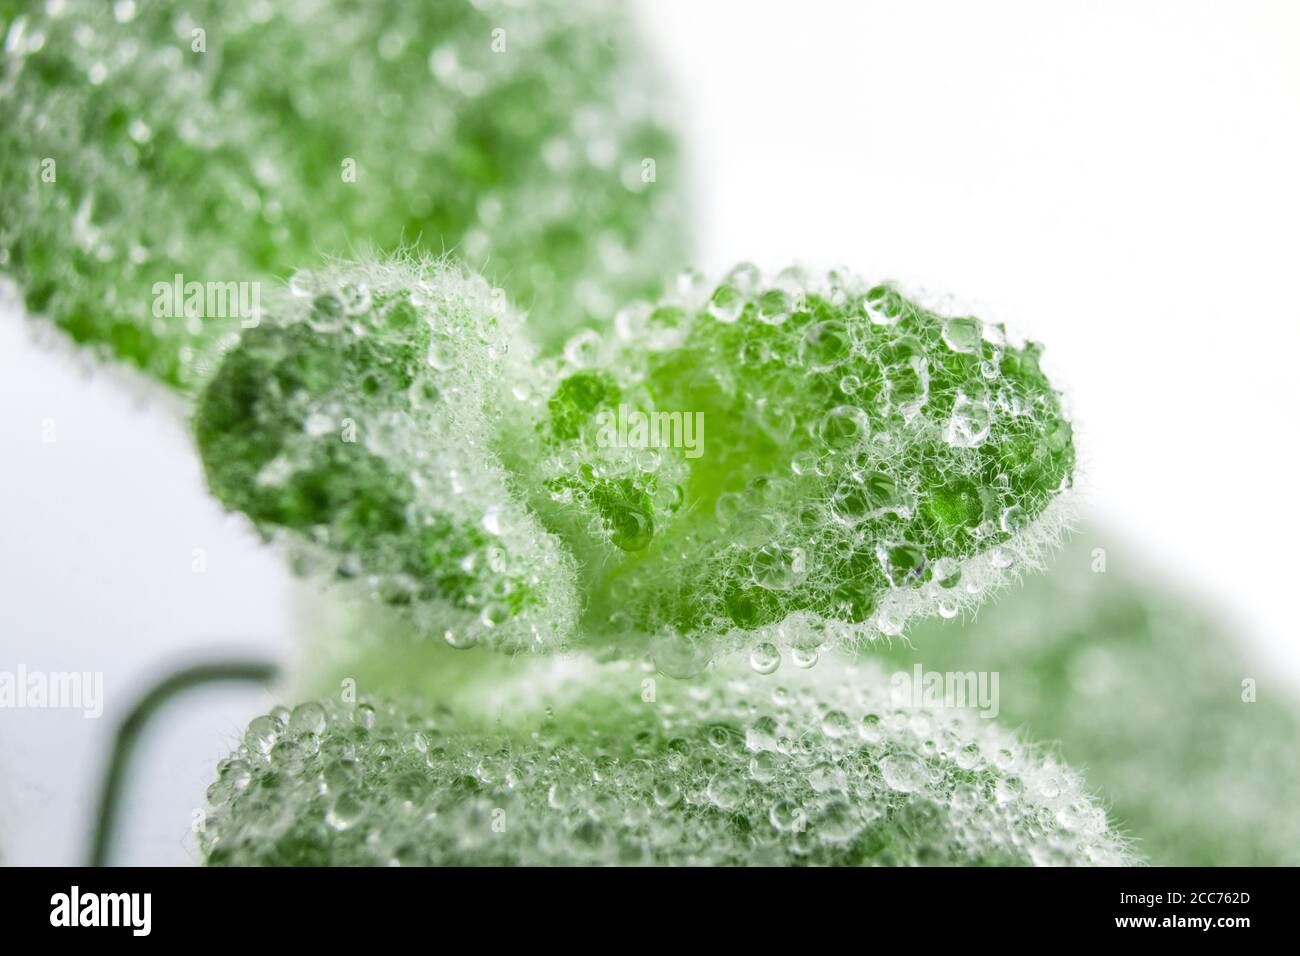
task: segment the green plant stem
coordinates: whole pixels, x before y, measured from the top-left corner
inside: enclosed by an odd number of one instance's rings
[[[184,692],[204,685],[225,682],[269,683],[278,675],[278,666],[272,662],[253,660],[228,660],[201,663],[173,672],[148,690],[139,700],[118,727],[100,795],[98,810],[88,864],[97,867],[107,865],[126,773],[138,741],[152,717],[173,698]]]

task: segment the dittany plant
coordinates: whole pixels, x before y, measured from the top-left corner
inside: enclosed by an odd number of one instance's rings
[[[297,274],[260,327],[229,353],[198,400],[194,426],[213,492],[230,507],[246,512],[265,533],[294,532],[334,577],[362,580],[384,602],[409,607],[428,633],[459,646],[481,643],[540,649],[574,642],[632,655],[650,652],[664,672],[685,677],[726,651],[745,650],[759,671],[773,671],[786,651],[805,666],[838,641],[899,634],[911,618],[935,611],[950,617],[1037,560],[1061,530],[1060,498],[1070,485],[1074,459],[1071,429],[1032,343],[1012,344],[1001,327],[930,310],[893,289],[834,272],[818,279],[791,269],[770,280],[741,265],[713,288],[696,281],[666,303],[623,310],[608,335],[580,332],[557,357],[539,362],[516,312],[484,281],[437,260],[401,259]]]
[[[745,649],[751,670],[770,675],[786,650],[803,669],[843,638],[898,633],[909,618],[935,608],[948,616],[1027,565],[1058,532],[1057,501],[1070,484],[1074,446],[1056,394],[1038,367],[1036,346],[1010,343],[1002,329],[932,311],[887,286],[789,271],[770,281],[743,265],[711,290],[688,278],[671,301],[623,310],[608,334],[581,332],[557,356],[539,361],[516,311],[483,279],[446,261],[411,257],[298,272],[263,323],[229,352],[196,403],[195,432],[214,493],[331,577],[359,582],[426,641],[407,647],[380,640],[360,649],[362,684],[396,696],[356,701],[356,677],[341,681],[346,693],[257,718],[211,788],[200,844],[212,864],[677,863],[1126,863],[1132,857],[1070,770],[967,711],[899,705],[879,670],[836,667],[830,677],[794,670],[794,688],[738,678],[729,651]],[[564,648],[577,644],[634,658],[649,648],[654,664],[533,660],[466,667],[447,661],[448,647]]]
[[[875,666],[807,668],[842,644],[859,647],[933,614],[952,618],[1040,560],[1059,535],[1076,464],[1072,430],[1033,343],[1013,340],[1002,327],[852,275],[737,267],[715,283],[688,272],[665,294],[663,278],[689,253],[680,217],[675,145],[662,120],[661,88],[623,17],[594,2],[272,3],[250,0],[22,4],[1,0],[0,269],[17,283],[28,311],[193,398],[193,431],[212,493],[290,551],[296,567],[366,596],[347,675],[324,652],[301,705],[256,718],[211,788],[199,844],[209,864],[560,863],[1117,864],[1133,856],[1065,764],[969,712],[899,703]],[[505,654],[455,654],[478,644]]]
[[[207,378],[216,356],[259,312],[261,288],[321,256],[425,242],[434,253],[455,249],[538,314],[537,337],[551,342],[630,296],[652,294],[665,267],[685,254],[675,142],[663,120],[662,89],[625,17],[607,4],[554,0],[526,4],[497,0],[270,3],[259,0],[0,2],[0,269],[16,280],[30,314],[46,316],[75,340],[104,350],[185,391]]]
[[[461,688],[456,707],[330,699],[277,709],[252,721],[238,750],[220,765],[198,837],[206,862],[215,865],[570,864],[1113,865],[1131,861],[1130,853],[1071,770],[966,710],[899,706],[879,669],[843,667],[799,674],[788,684],[719,670],[703,682],[657,681],[630,664],[578,665],[538,661],[507,680]]]

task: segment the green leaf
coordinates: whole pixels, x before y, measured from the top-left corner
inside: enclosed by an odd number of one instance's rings
[[[995,602],[970,621],[922,624],[909,633],[911,647],[898,644],[884,651],[892,663],[910,667],[916,660],[933,669],[1001,671],[1001,719],[1058,743],[1064,759],[1087,769],[1089,783],[1100,790],[1115,818],[1133,837],[1154,866],[1300,866],[1300,773],[1295,754],[1300,732],[1300,697],[1254,649],[1240,626],[1206,606],[1202,598],[1149,567],[1116,529],[1089,523],[1054,562],[1052,574],[1033,577],[1009,599]]]
[[[480,643],[513,649],[539,648],[567,637],[578,614],[574,567],[563,547],[523,505],[494,449],[513,433],[528,438],[528,408],[513,395],[513,382],[525,382],[531,353],[520,318],[483,279],[439,260],[398,260],[297,273],[265,323],[248,333],[226,357],[195,403],[194,431],[211,490],[229,509],[242,511],[266,537],[287,536],[303,568],[314,569],[407,612],[420,632],[462,649]]]
[[[765,864],[867,865],[1122,864],[1133,858],[1070,769],[967,710],[898,705],[882,672],[874,668],[809,671],[780,689],[734,673],[716,673],[697,683],[657,681],[628,663],[597,665],[533,660],[508,679],[461,687],[455,706],[328,700],[275,711],[252,722],[241,746],[219,766],[199,840],[206,862],[216,865],[372,865]]]
[[[770,277],[743,263],[716,286],[688,282],[663,303],[634,305],[620,312],[605,339],[584,331],[543,372],[552,385],[549,421],[539,426],[553,453],[535,464],[532,482],[550,493],[536,507],[580,561],[589,598],[582,625],[587,640],[631,651],[650,644],[662,666],[665,657],[704,664],[716,653],[770,643],[809,655],[837,643],[899,634],[909,622],[937,611],[951,617],[1025,570],[1034,568],[1059,535],[1075,462],[1071,429],[1054,388],[1039,367],[1039,346],[1011,341],[1001,325],[935,311],[885,285],[867,283],[843,271],[815,276],[794,268]]]
[[[29,312],[47,317],[75,340],[114,356],[179,389],[192,390],[210,372],[212,357],[238,336],[245,313],[221,304],[203,287],[193,316],[185,283],[270,287],[316,257],[416,245],[435,254],[454,249],[490,272],[538,316],[537,333],[548,344],[601,315],[611,300],[657,292],[659,275],[688,248],[681,225],[681,180],[675,140],[664,123],[659,82],[624,12],[598,4],[382,0],[268,4],[257,0],[157,0],[135,4],[33,4],[7,20],[0,99],[0,268],[17,280]],[[179,274],[183,300],[169,291]]]

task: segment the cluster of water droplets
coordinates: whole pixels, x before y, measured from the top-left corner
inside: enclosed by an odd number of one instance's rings
[[[908,706],[893,699],[882,671],[845,668],[834,682],[804,678],[789,684],[717,673],[701,683],[646,682],[645,671],[623,663],[591,668],[559,698],[499,725],[479,714],[458,714],[409,702],[309,703],[254,719],[236,753],[220,764],[199,841],[209,864],[386,865],[479,864],[762,865],[1115,864],[1129,861],[1128,853],[1073,771],[967,711]],[[526,672],[530,692],[546,678]]]
[[[603,3],[565,1],[457,0],[435,3],[377,0],[360,5],[333,0],[212,0],[94,3],[50,0],[0,12],[0,183],[0,269],[13,275],[32,314],[47,315],[79,342],[95,345],[177,387],[192,389],[208,375],[214,353],[238,335],[244,316],[153,312],[156,282],[272,282],[318,256],[419,242],[435,253],[455,248],[470,261],[499,271],[494,277],[535,310],[541,339],[561,337],[626,297],[656,293],[665,264],[679,262],[684,248],[676,145],[665,121],[661,90],[625,15]]]
[[[287,539],[300,568],[345,581],[414,617],[420,633],[462,649],[479,644],[540,649],[567,636],[577,616],[573,561],[514,494],[496,449],[511,435],[530,435],[528,406],[516,397],[515,382],[526,382],[532,353],[519,316],[483,278],[442,261],[399,259],[296,272],[262,326],[246,333],[198,398],[194,426],[211,489],[227,506],[245,512],[265,534]]]
[[[704,439],[695,455],[678,446],[659,450],[654,460],[671,464],[671,486],[656,489],[671,506],[655,509],[653,523],[627,561],[607,561],[593,584],[586,628],[625,643],[648,634],[689,671],[708,662],[710,644],[762,649],[760,671],[785,650],[805,666],[841,638],[900,634],[910,618],[935,612],[951,617],[1038,560],[1057,535],[1063,519],[1053,505],[1070,485],[1074,462],[1072,433],[1055,391],[1039,367],[1037,345],[1011,341],[1001,325],[925,307],[886,284],[869,284],[842,270],[818,276],[794,267],[770,276],[742,263],[715,285],[686,273],[672,293],[656,304],[637,303],[619,312],[606,336],[586,332],[571,341],[565,355],[583,372],[556,371],[551,399],[581,431],[630,395],[647,407],[702,417]],[[550,478],[567,487],[565,475],[600,472],[606,465],[589,442],[569,444]],[[585,405],[567,401],[576,380],[597,374],[602,387],[582,390]],[[580,556],[583,544],[562,531]]]

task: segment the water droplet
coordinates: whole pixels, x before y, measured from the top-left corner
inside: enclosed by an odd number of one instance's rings
[[[547,801],[552,809],[564,811],[575,804],[577,796],[572,787],[562,782],[555,782],[548,788]]]
[[[604,516],[611,543],[622,550],[632,552],[644,550],[653,540],[655,530],[652,517],[647,511],[637,507],[612,507]]]
[[[881,472],[870,472],[860,475],[851,475],[840,482],[831,496],[830,504],[833,518],[842,524],[853,526],[868,518],[878,516],[890,511],[901,511],[902,501],[895,484],[889,476]]]
[[[904,300],[898,292],[886,286],[881,285],[873,288],[867,292],[861,303],[862,311],[874,325],[895,326],[902,317],[905,307]]]
[[[314,297],[307,320],[308,324],[315,332],[326,334],[336,333],[342,329],[346,320],[346,314],[342,300],[333,293],[327,292]]]
[[[707,306],[708,313],[717,321],[729,324],[738,320],[746,304],[746,297],[740,290],[731,285],[723,284],[716,289]]]
[[[974,809],[979,804],[979,794],[976,788],[968,783],[962,783],[955,786],[949,800],[950,805],[955,811],[964,812]]]
[[[1016,533],[1025,528],[1028,523],[1028,515],[1025,509],[1018,505],[1012,505],[1003,510],[1000,520],[1001,529],[1008,533]]]
[[[358,823],[363,817],[365,810],[364,804],[352,793],[345,791],[337,796],[331,803],[326,819],[329,826],[336,830],[341,831],[349,829]]]
[[[480,616],[480,620],[485,627],[492,628],[499,626],[509,620],[511,614],[509,606],[503,602],[493,601],[485,605]]]
[[[980,320],[971,317],[949,318],[942,327],[941,335],[944,342],[954,352],[969,354],[979,352],[983,338]]]
[[[758,783],[765,783],[770,782],[776,778],[779,770],[778,756],[770,751],[764,751],[756,754],[750,759],[749,768],[751,778]]]
[[[853,406],[843,405],[829,411],[818,426],[818,435],[827,448],[836,451],[844,451],[854,448],[869,436],[869,421],[866,413],[861,409]]]
[[[289,292],[300,299],[304,299],[316,292],[316,277],[305,269],[300,269],[289,277]]]
[[[821,458],[817,453],[809,451],[803,451],[795,454],[791,460],[791,470],[797,475],[819,474],[818,467]]]
[[[708,783],[706,794],[711,803],[719,809],[726,811],[733,810],[740,805],[744,796],[745,785],[743,780],[724,771],[713,776]]]
[[[884,731],[879,715],[872,713],[867,713],[861,720],[859,728],[859,734],[866,743],[879,743],[883,738]]]
[[[982,757],[978,743],[971,742],[963,746],[958,752],[956,756],[956,762],[959,767],[966,770],[972,770],[978,767],[982,761]]]
[[[659,807],[667,809],[677,805],[682,799],[681,790],[675,782],[669,781],[661,781],[654,786],[652,793],[653,800]]]
[[[568,340],[564,347],[564,355],[567,362],[576,367],[583,368],[595,365],[599,359],[601,340],[600,334],[590,328],[577,333]]]
[[[305,733],[317,735],[323,732],[326,726],[326,715],[323,708],[319,704],[311,702],[298,705],[292,710],[288,725],[288,732],[295,735]]]
[[[413,408],[420,410],[428,410],[437,405],[441,397],[440,389],[433,381],[427,378],[417,378],[411,385],[407,392],[408,399]]]
[[[460,650],[470,649],[478,643],[478,636],[475,632],[465,629],[449,629],[444,630],[444,640],[448,646]]]
[[[757,289],[761,281],[761,272],[756,266],[748,262],[743,262],[736,265],[725,277],[726,284],[734,287],[745,295],[752,295]]]
[[[852,350],[852,341],[847,327],[840,321],[824,321],[813,324],[806,329],[800,344],[800,361],[811,371],[820,373],[836,368],[850,357]]]
[[[765,589],[776,591],[789,590],[802,581],[807,572],[807,561],[805,553],[802,548],[772,544],[757,550],[751,560],[751,572],[754,582]]]
[[[769,809],[768,818],[774,828],[782,832],[802,832],[805,827],[805,814],[803,808],[792,800],[781,800],[773,804]]]
[[[1041,796],[1048,800],[1054,800],[1060,796],[1063,788],[1063,784],[1061,778],[1057,775],[1053,773],[1049,773],[1038,782],[1038,790]]]
[[[919,546],[905,541],[884,543],[877,546],[877,556],[883,570],[891,586],[895,588],[914,586],[924,580],[928,569],[925,553]]]
[[[343,305],[344,309],[348,315],[357,315],[367,312],[371,305],[371,295],[367,286],[363,283],[346,282],[339,287],[338,296]]]
[[[638,470],[644,473],[653,473],[659,470],[662,463],[662,456],[659,450],[655,448],[646,448],[637,450],[635,460],[636,466]]]
[[[876,622],[878,630],[883,634],[890,637],[897,636],[902,633],[904,625],[904,621],[902,617],[895,612],[882,612],[878,617]]]
[[[763,642],[755,647],[750,653],[750,665],[755,672],[766,675],[775,672],[779,667],[781,660],[779,649],[772,642]]]
[[[890,788],[898,792],[907,793],[914,793],[922,791],[929,785],[931,779],[929,771],[925,764],[917,757],[909,754],[892,754],[882,759],[880,766],[883,779]]]
[[[774,288],[765,291],[758,296],[756,302],[757,316],[760,321],[770,325],[781,325],[789,319],[791,308],[791,297],[784,289]]]
[[[932,577],[936,584],[945,589],[950,589],[956,586],[961,580],[961,563],[953,558],[938,558],[932,565]]]
[[[657,669],[667,676],[679,679],[684,679],[698,675],[709,664],[710,656],[706,647],[681,635],[667,633],[656,642],[652,651],[652,659]]]
[[[808,669],[816,665],[819,659],[819,654],[816,649],[800,648],[792,648],[790,652],[791,662],[797,667],[803,669]]]
[[[251,721],[244,736],[244,740],[249,749],[262,754],[267,754],[278,739],[281,731],[281,724],[271,716],[260,716]]]
[[[322,774],[322,778],[327,790],[337,793],[352,787],[360,777],[360,771],[355,761],[349,757],[328,762]]]
[[[986,395],[961,389],[957,395],[947,429],[946,439],[949,445],[960,448],[978,448],[990,435],[993,414]]]
[[[824,734],[829,737],[836,739],[844,737],[850,734],[853,728],[850,719],[842,710],[831,710],[823,717],[821,727]]]
[[[1023,784],[1019,777],[1010,776],[998,780],[995,789],[995,798],[999,804],[1007,804],[1019,800],[1023,794]]]
[[[771,716],[765,715],[759,717],[747,728],[745,738],[747,750],[756,751],[769,751],[775,749],[777,741],[776,736],[778,729],[776,722]]]

